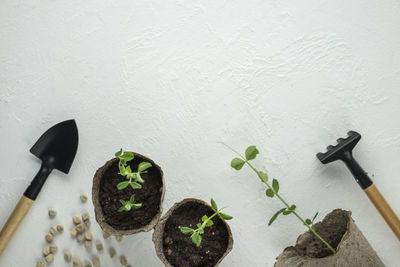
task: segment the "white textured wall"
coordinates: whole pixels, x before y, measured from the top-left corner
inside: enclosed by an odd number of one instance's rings
[[[59,220],[70,227],[70,216],[84,208],[79,202],[79,192],[90,192],[93,173],[121,147],[149,155],[164,169],[167,189],[164,208],[186,197],[215,198],[220,205],[229,205],[229,211],[235,218],[230,222],[235,240],[234,249],[220,266],[272,266],[275,257],[306,229],[291,216],[280,218],[271,228],[266,226],[267,220],[281,205],[274,199],[266,199],[263,186],[249,169],[237,173],[228,166],[233,154],[215,142],[224,141],[243,151],[248,144],[257,144],[262,154],[255,164],[280,180],[282,196],[297,204],[299,213],[309,216],[318,210],[325,214],[335,208],[351,209],[357,224],[388,266],[398,266],[400,260],[399,243],[345,168],[340,163],[323,167],[314,155],[351,129],[360,131],[364,137],[354,153],[398,214],[400,210],[399,190],[400,130],[399,114],[400,110],[400,5],[398,1],[362,0],[344,1],[252,1],[155,1],[37,1],[3,0],[0,4],[0,185],[0,225],[4,223],[19,197],[39,167],[38,161],[27,151],[42,132],[55,123],[65,119],[76,118],[80,133],[80,145],[75,163],[68,177],[56,172],[51,176],[37,201],[5,253],[0,259],[0,266],[14,267],[31,266],[40,257],[44,234],[50,225],[46,209],[55,205],[59,211]],[[127,254],[134,266],[160,266],[151,242],[151,232],[128,237],[119,250]],[[67,235],[57,240],[59,245],[84,255]],[[64,266],[59,252],[56,266]],[[86,208],[93,212],[91,205],[86,204]]]

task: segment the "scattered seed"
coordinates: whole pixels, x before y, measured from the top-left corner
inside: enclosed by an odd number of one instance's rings
[[[86,212],[82,213],[81,218],[82,216],[82,221],[86,221],[90,219],[90,215],[89,212],[85,211]]]
[[[57,231],[59,232],[63,232],[64,228],[63,225],[59,224],[56,226]]]
[[[57,252],[58,248],[59,247],[55,244],[51,244],[50,247],[51,254],[52,252],[53,254]]]
[[[74,227],[73,230],[72,228],[70,232],[72,237],[76,237],[78,232],[77,231]]]
[[[79,216],[73,216],[73,221],[75,225],[77,225],[81,223],[81,220]]]
[[[82,267],[82,264],[81,260],[77,259],[74,259],[73,262],[73,267]]]
[[[50,233],[54,236],[57,232],[57,228],[54,226],[52,226],[49,230]]]
[[[172,254],[172,250],[170,249],[168,249],[167,252],[168,255],[171,255]]]
[[[103,244],[99,241],[97,241],[96,244],[96,249],[99,251],[103,251]]]
[[[48,254],[45,258],[46,262],[49,263],[53,262],[54,260],[54,255],[50,253],[51,254]]]
[[[42,258],[42,260],[37,261],[36,267],[45,267],[45,262]]]
[[[64,257],[65,261],[70,262],[72,258],[72,253],[69,251],[65,251],[64,253]]]
[[[120,261],[121,265],[125,266],[128,265],[128,262],[125,256],[121,256],[120,259]]]
[[[93,236],[91,231],[86,231],[84,235],[85,235],[85,239],[88,240],[92,240]]]
[[[85,248],[89,249],[92,248],[92,241],[88,240],[86,240],[85,243]]]
[[[84,267],[92,267],[92,265],[89,261],[85,261]]]
[[[103,232],[103,238],[106,239],[110,237],[110,234],[105,232]]]
[[[109,254],[111,258],[114,258],[116,254],[116,251],[112,246],[109,250]]]
[[[100,265],[100,260],[98,256],[97,255],[93,255],[92,258],[92,262],[95,267],[101,266]]]
[[[51,233],[47,233],[45,236],[45,240],[49,243],[51,243],[53,240],[53,235]]]
[[[46,256],[50,254],[51,250],[50,251],[50,247],[51,246],[48,245],[44,246],[42,251],[44,256]]]
[[[81,202],[84,203],[86,202],[88,198],[86,194],[81,194],[80,197]]]
[[[165,243],[168,244],[172,244],[173,242],[172,238],[170,237],[166,237],[165,239]]]
[[[54,218],[57,214],[57,211],[56,210],[52,208],[53,209],[49,209],[48,214],[50,218]]]
[[[123,236],[119,235],[117,236],[115,236],[116,241],[121,242],[122,242],[123,238]]]
[[[88,229],[90,227],[91,223],[90,219],[89,219],[85,221],[84,222],[84,223]]]
[[[77,236],[77,240],[80,244],[81,243],[84,241],[84,235],[82,234],[78,234]]]
[[[84,231],[85,227],[83,223],[78,224],[75,228],[76,229],[78,233],[82,233]]]

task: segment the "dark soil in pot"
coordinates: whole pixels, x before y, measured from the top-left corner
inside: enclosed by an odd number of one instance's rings
[[[193,243],[189,235],[182,234],[179,228],[181,226],[196,228],[196,224],[201,222],[201,217],[204,215],[210,216],[214,213],[212,209],[206,202],[195,199],[185,199],[184,201],[175,204],[159,223],[153,236],[153,241],[155,242],[157,253],[161,260],[168,266],[191,267],[201,266],[206,267],[217,266],[224,256],[228,254],[232,247],[233,243],[232,235],[229,227],[226,222],[222,220],[217,216],[213,219],[215,225],[205,228],[205,232],[202,236],[202,241],[200,246],[198,247]]]
[[[288,267],[292,266],[313,267],[344,266],[360,267],[369,266],[380,267],[384,265],[376,253],[356,225],[351,216],[351,212],[339,209],[337,209],[326,215],[322,222],[317,223],[314,225],[317,233],[323,237],[330,245],[336,249],[336,253],[333,254],[326,246],[309,231],[299,236],[296,242],[296,245],[285,248],[283,252],[277,258],[275,267]]]
[[[142,231],[149,231],[156,225],[161,215],[164,192],[164,188],[163,173],[160,167],[150,159],[137,153],[134,153],[134,159],[128,162],[132,170],[137,170],[138,164],[144,161],[150,162],[153,166],[148,169],[148,173],[141,174],[144,181],[141,189],[133,189],[128,187],[123,190],[117,190],[117,184],[127,179],[119,174],[118,159],[115,158],[109,161],[96,172],[93,184],[93,200],[95,207],[96,219],[104,231],[113,234],[131,234]],[[119,207],[121,207],[120,199],[128,201],[132,193],[135,193],[135,203],[142,203],[142,207],[138,209],[132,209],[129,211],[118,212]]]

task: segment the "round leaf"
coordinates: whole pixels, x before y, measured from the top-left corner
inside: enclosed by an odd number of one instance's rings
[[[140,184],[135,182],[131,182],[130,184],[133,189],[141,189],[142,188],[142,184],[141,186]]]
[[[257,148],[255,147],[257,146],[250,146],[246,149],[245,154],[245,156],[247,160],[251,160],[257,157],[255,156],[260,153],[259,152]]]
[[[245,163],[246,162],[239,158],[234,158],[231,162],[231,167],[237,170],[240,170],[243,166]]]
[[[209,216],[205,215],[201,218],[203,222],[207,220],[209,218],[207,217]]]
[[[307,225],[313,224],[312,223],[312,221],[310,219],[306,219],[305,221]]]
[[[266,191],[266,195],[271,198],[275,196],[274,195],[273,189],[272,191],[269,187]]]
[[[277,192],[278,194],[279,188],[279,182],[275,179],[273,179],[272,186],[276,194]]]
[[[265,183],[269,182],[268,181],[268,175],[266,173],[259,171],[258,174],[259,178]]]

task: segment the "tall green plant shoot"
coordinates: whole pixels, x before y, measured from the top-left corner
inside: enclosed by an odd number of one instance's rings
[[[244,156],[229,146],[224,143],[221,143],[238,155],[239,157],[234,158],[231,162],[231,167],[237,170],[241,170],[246,163],[257,175],[260,179],[267,187],[266,192],[266,196],[272,198],[276,196],[279,200],[283,203],[284,207],[277,211],[271,218],[268,223],[268,227],[276,220],[278,216],[282,214],[287,215],[293,214],[322,242],[328,247],[328,249],[334,253],[336,252],[334,248],[317,233],[314,227],[314,221],[318,215],[318,212],[314,215],[312,219],[303,219],[296,211],[296,205],[289,205],[282,197],[279,193],[279,189],[280,189],[278,180],[273,179],[271,184],[269,183],[269,179],[268,175],[264,172],[260,171],[253,166],[250,161],[256,158],[256,157],[259,152],[256,146],[250,146],[245,150],[245,154]]]

